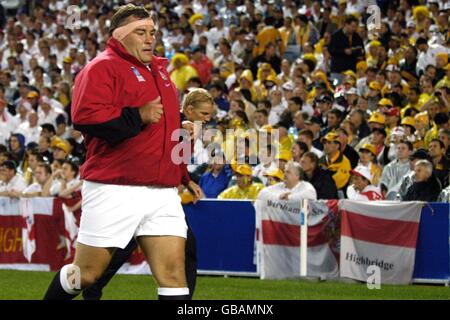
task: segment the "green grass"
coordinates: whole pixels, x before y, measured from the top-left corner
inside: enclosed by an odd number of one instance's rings
[[[351,284],[336,282],[312,282],[293,280],[261,280],[253,278],[219,277],[200,276],[194,298],[198,300],[222,299],[274,300],[345,299],[443,299],[450,300],[450,288],[442,286],[427,286],[423,285],[405,286],[397,286],[383,285],[380,290],[370,290],[363,284]],[[9,299],[41,299],[54,274],[47,272],[35,272],[0,270],[0,300]],[[141,300],[156,299],[156,284],[150,276],[130,275],[116,275],[111,282],[105,289],[103,299],[118,300],[126,299]]]

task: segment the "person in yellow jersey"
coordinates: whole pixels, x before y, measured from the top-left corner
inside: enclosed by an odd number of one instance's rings
[[[376,160],[377,155],[375,146],[371,144],[364,144],[359,151],[360,159],[358,165],[361,166],[367,167],[370,171],[372,178],[371,182],[374,186],[378,186],[382,171],[381,167],[377,163],[377,158]]]
[[[260,192],[265,186],[261,183],[252,183],[252,169],[250,165],[242,164],[244,165],[238,165],[234,171],[236,178],[236,185],[229,188],[220,193],[218,197],[220,199],[242,199],[255,200]]]
[[[271,186],[275,184],[279,183],[283,181],[285,176],[283,171],[277,168],[274,168],[274,169],[267,171],[264,175],[267,179],[267,186]]]
[[[348,183],[350,176],[351,165],[349,160],[340,152],[340,145],[339,136],[334,132],[330,132],[321,139],[324,145],[324,152],[325,154],[319,161],[320,166],[324,169],[329,171],[337,187],[338,191],[344,189]]]
[[[176,53],[172,58],[171,62],[173,69],[170,75],[171,79],[174,83],[179,92],[184,92],[187,86],[188,80],[194,77],[198,77],[198,73],[197,73],[196,69],[189,64],[189,58],[185,54],[181,53]]]

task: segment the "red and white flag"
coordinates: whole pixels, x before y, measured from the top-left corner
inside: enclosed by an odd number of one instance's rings
[[[279,279],[296,277],[300,276],[300,223],[301,201],[284,201],[275,199],[266,193],[262,191],[255,205],[257,220],[256,224],[258,229],[257,234],[260,235],[256,245],[259,259],[259,269],[261,279]],[[307,276],[318,276],[323,279],[337,278],[339,274],[337,259],[330,247],[330,239],[325,232],[328,225],[330,208],[327,201],[310,201],[310,215],[308,222]]]
[[[349,200],[341,200],[340,204],[341,214],[341,243],[340,276],[365,281],[374,273],[369,267],[374,265],[380,268],[380,284],[407,284],[411,282],[414,268],[416,245],[422,206],[421,202],[406,202],[384,201],[360,202]]]
[[[36,249],[36,241],[35,228],[33,208],[33,199],[20,199],[20,207],[22,214],[22,239],[23,253],[28,262],[31,262],[32,257]]]

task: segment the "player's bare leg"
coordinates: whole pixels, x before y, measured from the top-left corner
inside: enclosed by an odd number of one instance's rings
[[[114,251],[114,248],[103,248],[90,246],[78,243],[73,264],[65,265],[56,275],[49,287],[45,295],[44,299],[49,300],[62,300],[71,299],[75,297],[84,289],[88,287],[96,281],[102,274],[107,267]]]
[[[174,236],[142,236],[137,238],[139,244],[146,257],[151,269],[152,273],[156,280],[159,286],[158,293],[160,299],[177,300],[188,299],[189,295],[189,291],[187,287],[185,272],[185,238]]]

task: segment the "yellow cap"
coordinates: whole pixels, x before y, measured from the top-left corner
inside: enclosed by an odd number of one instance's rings
[[[189,23],[192,27],[196,21],[204,19],[204,18],[203,14],[199,13],[196,13],[189,18]]]
[[[429,124],[429,117],[427,111],[423,111],[415,115],[415,118],[416,122],[419,122],[425,126],[428,126]]]
[[[361,70],[366,71],[368,67],[368,65],[366,61],[361,61],[356,64],[356,68],[357,70]]]
[[[371,122],[382,124],[384,125],[385,123],[385,119],[384,115],[379,112],[373,112],[368,122],[370,123]]]
[[[302,58],[304,60],[309,60],[313,62],[315,64],[317,64],[317,60],[314,54],[310,53],[306,53],[308,54],[304,54]]]
[[[376,40],[372,40],[369,44],[369,47],[378,47],[382,45],[380,41]]]
[[[387,98],[381,98],[383,99],[379,100],[378,105],[384,106],[388,106],[392,107],[394,106],[391,100]]]
[[[280,150],[278,154],[276,155],[276,159],[278,159],[288,161],[292,160],[292,152],[289,150]]]
[[[69,152],[70,154],[70,147],[68,143],[61,141],[60,141],[53,145],[52,143],[54,149],[60,149],[64,151],[64,152],[68,154]]]
[[[69,63],[70,65],[73,61],[74,60],[70,57],[65,57],[63,60],[64,63]]]
[[[372,153],[372,154],[376,156],[376,150],[375,146],[369,143],[367,143],[363,145],[360,149],[360,151],[363,150],[367,150]]]
[[[325,141],[334,142],[336,142],[334,141],[339,142],[339,135],[337,133],[333,132],[330,132],[326,134],[321,140],[322,142]]]
[[[414,118],[412,117],[404,117],[401,122],[401,125],[408,125],[413,127],[414,129],[416,124],[416,123]]]
[[[264,131],[268,133],[271,133],[273,129],[272,125],[266,124],[267,125],[263,125],[260,129],[260,131]]]
[[[380,91],[381,89],[381,84],[377,81],[372,81],[371,83],[370,81],[369,87],[370,89]]]
[[[35,91],[30,91],[27,95],[27,97],[28,99],[35,98],[39,97],[39,94]]]
[[[358,78],[357,77],[354,71],[352,70],[347,70],[341,74],[343,74],[343,75],[352,77],[354,79]]]
[[[280,180],[284,180],[284,173],[278,168],[276,168],[264,173],[264,176],[268,176],[278,178]]]
[[[246,164],[241,164],[243,165],[238,165],[235,170],[236,173],[247,176],[252,176],[252,170],[251,166]]]

